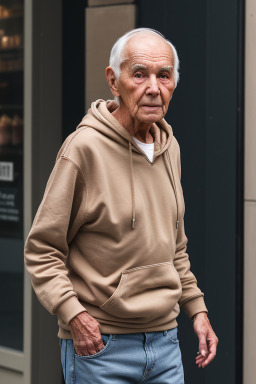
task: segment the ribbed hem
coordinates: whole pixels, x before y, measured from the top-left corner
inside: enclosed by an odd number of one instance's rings
[[[104,334],[132,334],[137,333],[154,332],[165,331],[171,329],[172,329],[178,326],[176,319],[161,325],[150,327],[145,326],[141,325],[141,327],[135,328],[123,327],[119,327],[114,325],[104,324],[100,323],[100,332]],[[57,336],[62,339],[72,339],[71,333],[67,330],[62,328],[63,327],[59,327],[59,331]],[[95,319],[98,321],[100,320]]]
[[[86,310],[78,300],[76,296],[72,296],[58,306],[55,311],[57,315],[61,318],[64,323],[68,325],[71,320],[80,313],[86,311]]]
[[[184,303],[181,307],[185,312],[188,316],[190,318],[191,318],[196,314],[200,312],[204,312],[208,313],[203,297],[202,296],[190,300]]]

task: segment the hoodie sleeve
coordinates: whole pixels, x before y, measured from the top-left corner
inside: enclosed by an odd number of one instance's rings
[[[184,223],[184,215],[179,218],[179,224],[176,243],[176,250],[174,260],[174,265],[179,275],[181,281],[182,289],[182,294],[179,300],[179,304],[189,317],[192,318],[196,313],[203,312],[208,312],[204,300],[204,295],[198,287],[196,278],[190,269],[190,264],[189,257],[187,253],[187,244],[188,240],[185,234]],[[179,175],[181,181],[181,170],[180,155],[179,144],[178,147],[178,153],[177,164]],[[185,207],[184,199],[182,194],[183,203]],[[184,208],[183,212],[185,212],[185,208]]]
[[[77,295],[68,276],[68,270],[66,266],[68,262],[69,244],[79,229],[85,222],[86,186],[84,177],[79,167],[66,157],[59,157],[49,178],[42,201],[33,222],[32,227],[25,243],[24,256],[25,254],[25,265],[31,277],[32,285],[39,300],[46,309],[52,314],[58,314],[67,325],[73,317],[86,310],[78,300]]]

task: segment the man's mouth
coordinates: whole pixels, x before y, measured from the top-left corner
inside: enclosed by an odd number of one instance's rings
[[[145,109],[152,110],[156,110],[162,107],[161,105],[153,105],[149,104],[147,105],[146,105],[141,106]]]

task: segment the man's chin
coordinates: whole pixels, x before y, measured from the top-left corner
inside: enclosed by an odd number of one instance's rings
[[[148,124],[152,124],[157,122],[161,120],[164,116],[162,115],[157,115],[151,114],[153,115],[146,116],[142,116],[140,120],[142,122]]]

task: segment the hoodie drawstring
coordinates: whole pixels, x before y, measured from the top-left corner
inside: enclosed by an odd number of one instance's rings
[[[135,193],[134,176],[133,168],[132,151],[132,145],[130,141],[129,143],[129,154],[130,164],[131,180],[131,184],[132,202],[132,213],[131,228],[134,229],[135,227]]]
[[[178,202],[177,191],[174,177],[172,165],[168,149],[164,154],[164,157],[167,170],[172,184],[175,196],[177,209],[176,225],[176,229],[178,229],[179,225],[179,215]],[[169,167],[167,163],[167,161],[169,163]]]
[[[164,158],[168,174],[170,178],[171,183],[173,187],[174,192],[176,201],[177,212],[176,221],[176,227],[178,230],[179,224],[179,212],[178,203],[177,190],[174,177],[172,165],[168,149],[164,154]],[[135,229],[135,223],[136,219],[135,216],[135,192],[134,173],[133,168],[132,149],[132,145],[130,141],[129,143],[129,154],[130,168],[131,184],[132,204],[132,214],[131,225],[131,229]]]

